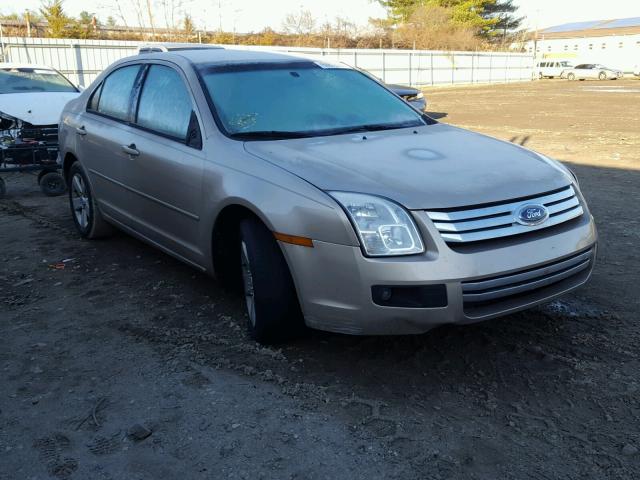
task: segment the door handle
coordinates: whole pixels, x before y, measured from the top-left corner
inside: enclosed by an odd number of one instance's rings
[[[130,145],[122,145],[122,150],[130,156],[132,157],[134,156],[138,156],[141,154],[140,153],[137,149],[135,144],[131,143]]]
[[[75,128],[76,134],[81,135],[83,136],[87,134],[87,132],[84,126],[84,125],[80,127]]]

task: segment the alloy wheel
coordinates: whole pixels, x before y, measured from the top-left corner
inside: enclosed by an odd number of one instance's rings
[[[251,325],[255,327],[256,322],[255,301],[254,294],[253,277],[246,245],[243,240],[241,243],[241,266],[245,299],[247,311]]]
[[[84,180],[81,175],[76,173],[72,179],[72,202],[75,218],[78,224],[83,230],[87,228],[89,224],[89,217],[90,213],[89,204],[89,199]]]

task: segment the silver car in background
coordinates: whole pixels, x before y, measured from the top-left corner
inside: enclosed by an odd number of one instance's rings
[[[562,77],[571,80],[584,80],[588,79],[609,80],[615,80],[623,76],[623,71],[612,69],[600,64],[581,64],[572,68],[568,68],[562,72]]]
[[[70,209],[79,233],[88,239],[108,235],[113,225],[244,292],[250,334],[260,342],[280,341],[296,335],[304,326],[351,334],[417,334],[446,323],[466,324],[500,316],[546,302],[585,283],[592,269],[596,251],[596,228],[574,175],[560,163],[519,146],[431,120],[358,70],[275,53],[217,49],[185,50],[173,52],[152,52],[124,59],[105,70],[81,96],[67,105],[60,120],[60,150],[70,189]]]

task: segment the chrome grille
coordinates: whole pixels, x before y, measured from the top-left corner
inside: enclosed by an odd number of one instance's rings
[[[426,212],[446,242],[458,243],[473,242],[492,239],[526,233],[557,225],[582,215],[584,211],[572,185],[561,190],[527,198],[484,207],[442,211],[434,210]],[[538,225],[522,225],[516,222],[515,212],[521,207],[532,203],[544,205],[548,209],[549,216],[544,222]]]
[[[594,248],[566,259],[565,259],[539,267],[501,276],[477,280],[462,282],[463,298],[465,305],[482,302],[492,301],[534,290],[552,285],[570,277],[588,268],[593,258]]]

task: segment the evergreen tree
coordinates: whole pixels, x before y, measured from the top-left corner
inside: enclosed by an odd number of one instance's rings
[[[50,0],[47,2],[43,2],[40,12],[42,16],[47,23],[47,32],[48,36],[56,38],[65,38],[72,34],[73,29],[69,28],[73,22],[71,18],[66,15],[63,9],[63,0]]]
[[[509,32],[513,32],[519,28],[524,18],[515,14],[518,8],[513,2],[513,0],[497,0],[492,4],[486,5],[484,11],[483,15],[486,18],[496,18],[498,20],[494,27],[496,33],[504,37]]]
[[[446,9],[451,13],[451,22],[459,27],[471,29],[482,35],[489,35],[495,28],[500,19],[486,13],[488,8],[495,6],[497,0],[378,0],[381,5],[387,9],[390,17],[397,24],[402,24],[407,23],[415,11],[421,7],[438,7]]]

